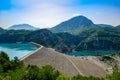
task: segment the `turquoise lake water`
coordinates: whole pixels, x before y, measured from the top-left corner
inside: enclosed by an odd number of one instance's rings
[[[0,51],[4,51],[5,52],[9,55],[10,59],[14,59],[14,58],[16,55],[19,59],[28,54],[34,51],[35,50],[37,49],[33,46],[29,44],[24,43],[26,44],[21,43],[23,44],[19,44],[13,43],[15,44],[11,43],[13,44],[0,44]]]
[[[98,50],[96,51],[82,51],[69,53],[69,55],[74,56],[87,56],[85,55],[89,56],[88,55],[92,56],[101,55],[108,55],[117,53],[119,51],[109,50],[111,51]]]
[[[28,54],[36,50],[37,49],[33,46],[29,44],[22,44],[24,43],[20,44],[15,44],[17,43],[13,44],[0,44],[0,51],[4,51],[5,52],[9,55],[10,59],[14,59],[14,58],[16,55],[19,59]],[[92,55],[90,56],[95,55],[105,55],[114,54],[118,51],[112,51],[114,50],[110,51],[85,51],[75,52],[69,53],[69,55],[74,56],[85,56]]]

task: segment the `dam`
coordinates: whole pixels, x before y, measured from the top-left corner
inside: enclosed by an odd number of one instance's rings
[[[78,57],[66,55],[62,53],[58,52],[51,48],[47,48],[43,46],[33,42],[29,43],[37,47],[38,49],[34,51],[34,52],[27,55],[20,59],[26,66],[30,64],[31,65],[36,65],[40,67],[47,65],[51,65],[53,67],[61,73],[65,74],[71,77],[75,76],[81,74],[79,75],[86,76],[90,76],[101,77],[105,77],[108,73],[109,75],[108,69],[107,71],[108,67],[107,67],[100,62],[101,61],[96,60],[95,56],[76,56]]]

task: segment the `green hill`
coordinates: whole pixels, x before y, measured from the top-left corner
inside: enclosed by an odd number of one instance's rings
[[[115,28],[103,28],[99,29],[94,29],[96,30],[91,29],[85,32],[91,34],[88,36],[77,45],[76,50],[80,51],[79,50],[87,49],[90,50],[88,49],[93,50],[107,50],[105,49],[109,50],[113,49],[116,50],[120,49],[120,45],[119,47],[120,43],[119,44],[120,40],[120,33],[118,30],[117,32]]]
[[[92,28],[85,30],[83,30],[83,31],[76,35],[75,35],[68,33],[63,33],[65,32],[59,33],[53,33],[50,31],[46,29],[42,29],[34,31],[24,30],[4,30],[0,31],[0,43],[8,43],[25,42],[30,42],[32,41],[40,44],[47,47],[51,47],[55,49],[60,52],[66,52],[64,53],[73,51],[88,50],[119,50],[120,48],[120,31],[119,27],[107,27],[105,28]]]
[[[91,28],[96,26],[97,25],[93,25],[95,24],[89,19],[83,16],[78,16],[74,17],[57,25],[55,27],[51,28],[51,31],[54,32],[58,33],[59,32],[73,32],[73,31],[82,29],[87,28]]]
[[[46,47],[51,47],[60,52],[68,53],[68,52],[84,50],[120,50],[120,25],[115,27],[112,26],[108,24],[100,24],[98,25],[94,24],[91,20],[83,16],[76,16],[78,17],[74,17],[66,21],[61,23],[54,27],[48,30],[49,29],[41,29],[32,31],[30,30],[6,30],[0,29],[3,31],[0,31],[0,43],[8,43],[25,42],[30,42],[32,41],[40,44]]]

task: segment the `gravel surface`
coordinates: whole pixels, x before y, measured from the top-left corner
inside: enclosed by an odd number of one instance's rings
[[[25,65],[33,64],[31,65],[36,65],[40,67],[44,66],[45,65],[49,65],[53,66],[56,70],[60,71],[60,72],[72,77],[73,76],[80,74],[81,75],[86,76],[90,76],[103,77],[107,75],[108,74],[106,70],[108,68],[106,67],[99,61],[94,58],[96,57],[90,56],[83,56],[79,57],[69,56],[58,52],[50,48],[46,48],[40,45],[41,47],[37,49],[37,50],[30,54],[25,56],[26,57],[21,58],[21,62],[22,60]]]

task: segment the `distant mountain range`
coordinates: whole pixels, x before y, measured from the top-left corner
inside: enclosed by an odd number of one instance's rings
[[[10,30],[4,30],[0,31],[0,43],[9,43],[24,42],[28,42],[32,41],[40,44],[47,47],[51,47],[60,52],[65,52],[65,53],[74,51],[89,50],[120,50],[120,25],[115,27],[112,26],[107,24],[95,24],[89,19],[83,16],[77,16],[61,23],[54,27],[48,30],[49,29],[42,29],[36,30],[34,29],[37,29],[32,26],[31,28],[28,24],[16,25],[13,26],[12,27],[13,30],[12,31],[10,26]],[[17,31],[18,29],[23,29],[21,30]],[[27,25],[27,27],[25,26],[23,25]],[[34,32],[31,30],[35,30]],[[28,31],[29,26],[30,28]],[[17,26],[17,30],[16,27],[16,26]],[[27,32],[26,30],[27,28]]]
[[[97,26],[104,27],[114,27],[114,26],[106,24],[96,24]]]
[[[86,30],[90,28],[98,28],[102,27],[100,28],[105,27],[114,27],[112,25],[104,24],[95,24],[92,22],[93,21],[84,16],[77,16],[75,17],[74,17],[66,21],[62,22],[59,24],[49,29],[51,31],[54,33],[65,32],[75,33],[79,33],[84,30]],[[35,30],[39,29],[35,27],[28,24],[18,24],[16,25],[11,26],[7,29],[11,30],[9,29],[18,30],[22,30],[20,29],[29,30]]]
[[[9,30],[13,29],[14,30],[23,30],[21,29],[28,30],[35,30],[39,29],[28,24],[17,24],[19,25],[14,25],[8,28]]]

